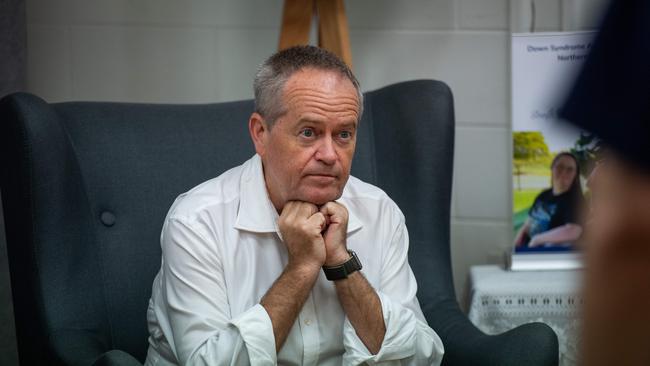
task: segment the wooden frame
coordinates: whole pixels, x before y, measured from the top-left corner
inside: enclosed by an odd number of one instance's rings
[[[282,24],[279,46],[279,51],[292,46],[309,44],[309,37],[311,26],[311,20],[316,16],[318,23],[318,46],[331,51],[343,60],[352,69],[352,60],[347,19],[344,7],[343,0],[285,0],[284,4]]]

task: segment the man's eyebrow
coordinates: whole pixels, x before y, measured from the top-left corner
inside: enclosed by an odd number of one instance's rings
[[[324,121],[308,117],[304,117],[299,119],[298,124],[310,123],[319,124],[325,124],[325,122]]]
[[[300,125],[308,124],[323,125],[327,123],[326,121],[321,120],[308,117],[305,117],[298,120],[297,126],[302,126]],[[337,127],[341,128],[345,128],[349,129],[352,128],[356,129],[358,124],[359,123],[355,120],[356,121],[351,121],[343,123]]]

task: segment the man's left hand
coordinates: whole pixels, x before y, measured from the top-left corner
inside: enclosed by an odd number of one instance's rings
[[[326,252],[326,258],[324,266],[337,266],[349,260],[350,256],[347,250],[346,241],[348,220],[349,216],[346,207],[339,203],[333,201],[327,203],[320,208],[320,212],[324,215],[327,221],[327,226],[323,233],[323,237],[325,242]]]

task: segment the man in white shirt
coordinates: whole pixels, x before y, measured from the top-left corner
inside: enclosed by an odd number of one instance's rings
[[[401,210],[382,190],[349,176],[362,104],[359,83],[345,64],[329,52],[310,46],[299,46],[274,54],[262,65],[255,79],[255,111],[249,119],[249,129],[257,154],[247,162],[179,196],[170,209],[161,234],[163,256],[160,271],[154,281],[148,312],[149,340],[148,365],[200,364],[205,365],[356,365],[360,364],[405,365],[440,364],[444,350],[439,337],[426,323],[416,298],[417,284],[407,261],[408,235]]]

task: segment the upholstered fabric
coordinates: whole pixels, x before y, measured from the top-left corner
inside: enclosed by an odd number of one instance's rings
[[[249,158],[254,152],[246,127],[253,106],[252,101],[202,105],[170,105],[80,102],[50,104],[30,94],[13,94],[0,101],[0,142],[2,165],[1,182],[20,360],[25,364],[55,364],[88,365],[109,350],[121,350],[143,362],[147,348],[146,310],[153,279],[160,265],[159,235],[166,212],[177,195]],[[475,328],[461,312],[455,298],[450,268],[449,225],[454,133],[453,99],[449,88],[441,82],[421,80],[396,84],[365,94],[365,112],[360,127],[352,174],[385,190],[395,200],[405,214],[411,240],[409,258],[419,284],[418,298],[427,320],[444,341],[446,364],[548,365],[557,363],[557,338],[550,328],[542,324],[526,325],[499,336],[486,336]]]
[[[103,354],[96,359],[92,364],[92,366],[141,366],[142,364],[136,359],[130,355],[123,351],[117,350],[112,350]]]

